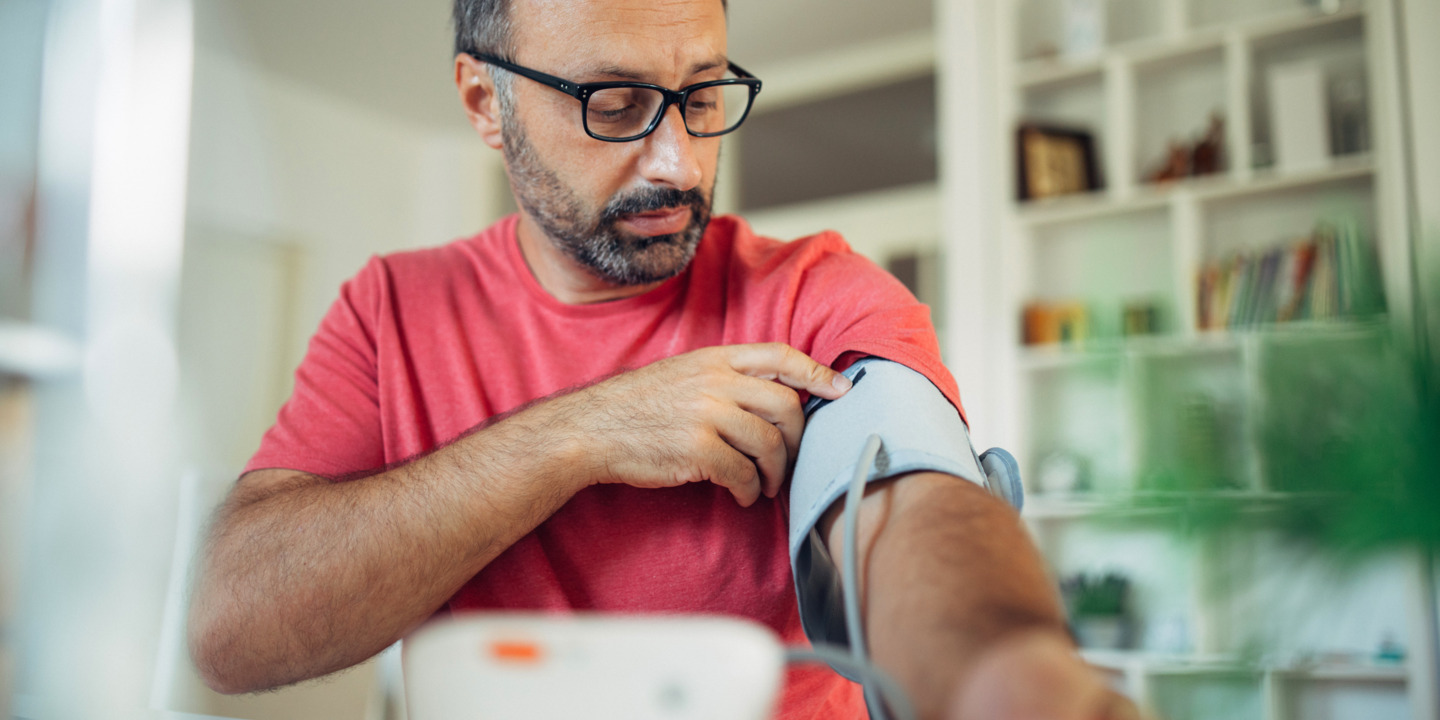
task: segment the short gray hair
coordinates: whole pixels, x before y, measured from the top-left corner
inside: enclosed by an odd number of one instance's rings
[[[452,20],[455,32],[454,53],[475,55],[479,53],[487,53],[504,58],[514,58],[513,26],[510,13],[510,0],[454,0],[452,11]],[[510,73],[489,65],[488,70],[495,84],[502,114],[508,118],[513,107],[512,81],[513,77]]]
[[[455,32],[455,54],[483,52],[507,58],[513,57],[513,36],[510,12],[510,0],[454,0],[452,12],[452,20]]]
[[[511,0],[453,0],[452,17],[455,33],[455,54],[481,52],[490,53],[509,60],[514,60],[513,27],[510,11]],[[728,0],[722,0],[722,7],[728,12]]]
[[[455,32],[455,54],[466,54],[487,53],[512,61],[515,56],[513,25],[511,14],[511,0],[454,0],[452,11],[452,20]],[[490,65],[489,70],[494,80],[502,111],[508,114],[512,105],[511,83],[514,75]],[[728,12],[728,0],[722,0],[722,7]]]

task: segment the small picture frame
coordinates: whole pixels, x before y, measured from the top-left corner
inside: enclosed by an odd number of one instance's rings
[[[1025,201],[1100,190],[1100,182],[1095,158],[1094,135],[1085,130],[1027,123],[1020,126],[1017,132],[1017,160],[1018,200]]]

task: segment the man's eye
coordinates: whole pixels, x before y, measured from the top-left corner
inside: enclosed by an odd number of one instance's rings
[[[591,116],[606,120],[611,120],[620,119],[633,112],[635,106],[631,105],[620,107],[597,107],[593,105],[589,108]]]

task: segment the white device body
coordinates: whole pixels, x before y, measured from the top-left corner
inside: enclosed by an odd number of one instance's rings
[[[498,614],[462,615],[429,623],[404,640],[403,657],[407,708],[409,720],[609,720],[767,720],[772,717],[784,667],[783,648],[769,628],[738,618],[700,616],[630,617],[583,615]]]

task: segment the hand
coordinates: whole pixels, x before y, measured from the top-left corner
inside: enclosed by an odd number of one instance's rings
[[[1050,631],[1028,631],[999,641],[976,660],[950,706],[947,720],[1138,720],[1142,716],[1132,702],[1110,688],[1102,676],[1079,657],[1066,639]]]
[[[666,359],[610,379],[560,399],[565,420],[580,437],[594,463],[588,470],[589,483],[624,483],[643,488],[673,487],[688,483],[708,481],[727,488],[742,506],[751,506],[762,493],[775,498],[795,458],[805,422],[797,389],[834,400],[850,388],[848,379],[784,344],[757,344],[706,348]]]

